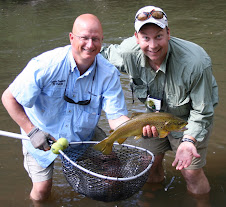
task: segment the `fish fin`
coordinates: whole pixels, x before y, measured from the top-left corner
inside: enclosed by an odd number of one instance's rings
[[[137,140],[141,138],[142,136],[143,135],[138,135],[133,138],[136,140]]]
[[[100,151],[104,154],[107,155],[111,153],[112,151],[112,149],[113,143],[109,143],[106,137],[104,140],[93,146],[94,149]]]
[[[157,137],[161,138],[165,138],[169,133],[169,132],[165,130],[161,130],[157,133],[159,133],[159,136]]]
[[[120,144],[121,144],[128,138],[120,138],[116,141]]]
[[[177,131],[181,132],[186,131],[188,129],[185,125],[184,127],[182,127]]]
[[[171,122],[169,121],[167,121],[163,124],[166,126]]]
[[[133,118],[139,115],[144,114],[143,112],[134,112],[132,113],[130,118]]]

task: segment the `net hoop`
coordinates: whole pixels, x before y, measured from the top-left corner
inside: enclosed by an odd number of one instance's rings
[[[149,164],[146,168],[145,170],[144,170],[140,173],[134,176],[123,178],[113,177],[109,176],[105,176],[91,171],[86,169],[83,167],[77,164],[73,161],[61,150],[59,150],[60,154],[68,161],[74,166],[90,175],[103,179],[115,181],[128,181],[133,180],[145,174],[151,167],[154,161],[154,154],[148,150],[143,148],[132,145],[126,144],[122,144],[114,143],[114,145],[120,145],[126,147],[140,150],[145,152],[152,156],[152,158]],[[100,142],[96,141],[83,141],[81,142],[70,142],[69,146],[70,145],[74,145],[87,144],[96,144]]]

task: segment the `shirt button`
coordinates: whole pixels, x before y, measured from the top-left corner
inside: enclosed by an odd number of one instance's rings
[[[71,113],[71,110],[69,110],[69,113]]]
[[[69,125],[65,125],[66,129],[68,126]]]

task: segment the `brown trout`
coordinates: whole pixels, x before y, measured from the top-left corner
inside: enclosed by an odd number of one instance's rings
[[[94,146],[94,149],[97,150],[101,151],[103,154],[107,155],[111,153],[113,144],[117,139],[118,144],[122,144],[127,138],[131,136],[135,136],[135,139],[138,139],[142,137],[143,127],[147,125],[155,126],[158,132],[159,136],[159,138],[163,138],[167,136],[171,131],[184,131],[187,124],[187,122],[180,118],[168,113],[163,112],[160,112],[156,113],[143,113],[133,117],[129,120],[123,123],[116,128],[109,136],[99,143]]]

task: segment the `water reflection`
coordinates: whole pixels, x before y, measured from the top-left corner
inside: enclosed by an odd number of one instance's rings
[[[105,43],[119,43],[125,38],[133,34],[133,19],[135,13],[140,7],[151,4],[148,0],[135,1],[103,0],[32,0],[1,0],[0,5],[0,59],[1,63],[0,74],[0,94],[24,67],[31,58],[43,52],[69,43],[68,35],[75,17],[82,13],[92,12],[99,17],[102,22],[104,30]],[[213,60],[213,71],[219,86],[220,103],[216,110],[215,123],[210,142],[207,158],[207,164],[204,169],[211,184],[210,203],[213,207],[221,206],[225,203],[226,179],[225,170],[226,143],[224,127],[226,115],[224,107],[226,100],[225,92],[226,88],[226,71],[225,67],[226,61],[224,56],[226,52],[225,39],[226,34],[225,19],[226,2],[222,0],[197,1],[191,0],[183,1],[175,0],[161,1],[153,0],[151,3],[163,8],[167,13],[171,30],[171,35],[193,41],[205,48]],[[180,173],[171,166],[174,156],[170,151],[165,158],[164,163],[166,178],[165,182],[158,186],[145,185],[139,193],[124,201],[108,203],[93,201],[74,192],[62,175],[60,160],[55,165],[53,192],[51,199],[42,206],[99,206],[158,206],[182,206],[198,206],[196,199],[187,194],[184,181]],[[21,144],[19,140],[11,140],[10,138],[0,137],[0,150],[1,154],[0,163],[0,198],[2,206],[32,206],[29,196],[31,182],[23,168],[23,160],[21,150]],[[130,114],[134,111],[144,111],[143,105],[137,100],[132,104],[131,92],[128,83],[127,75],[122,74],[121,79]],[[0,130],[19,132],[17,125],[11,120],[1,104],[0,107]],[[99,124],[108,132],[109,128],[103,113]],[[164,188],[170,183],[173,177],[175,178],[166,192]]]

